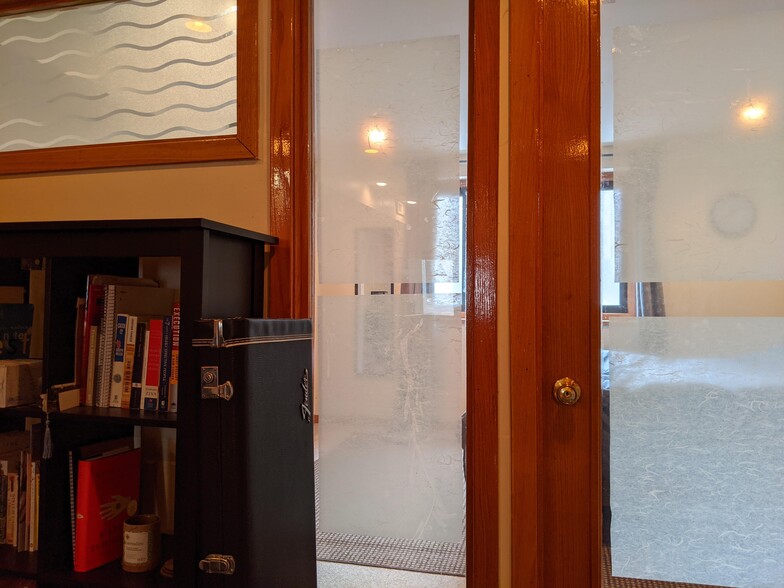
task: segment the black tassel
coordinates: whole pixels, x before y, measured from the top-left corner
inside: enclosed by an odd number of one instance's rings
[[[42,459],[47,460],[51,458],[53,454],[53,450],[51,436],[49,417],[49,414],[47,413],[46,417],[44,439],[43,444],[42,455]]]

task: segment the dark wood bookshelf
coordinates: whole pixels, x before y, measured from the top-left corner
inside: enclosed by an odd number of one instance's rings
[[[198,571],[198,561],[205,556],[202,545],[206,535],[203,458],[202,451],[214,440],[205,432],[203,421],[217,405],[201,403],[199,366],[191,344],[196,319],[239,316],[260,319],[263,315],[264,272],[268,247],[278,241],[275,237],[203,219],[137,219],[131,220],[0,223],[0,286],[24,286],[28,297],[32,272],[42,272],[37,283],[43,283],[44,299],[35,309],[43,316],[42,350],[44,390],[56,383],[74,381],[76,298],[84,296],[88,274],[136,276],[147,257],[174,260],[179,273],[181,315],[178,414],[83,406],[49,416],[53,456],[41,462],[39,529],[39,552],[19,553],[7,546],[0,546],[0,577],[33,578],[39,588],[71,586],[97,586],[117,588],[196,587],[211,581]],[[176,430],[176,464],[174,497],[174,536],[171,545],[176,577],[173,581],[154,573],[138,574],[123,572],[119,560],[87,573],[73,573],[69,499],[68,450],[101,439],[132,434],[135,426]],[[26,417],[46,417],[36,405],[0,409],[0,428],[20,428]]]
[[[177,427],[177,413],[143,411],[114,408],[106,408],[86,406],[79,406],[64,412],[51,413],[51,418],[87,422],[92,421],[113,422],[119,424],[173,428]]]

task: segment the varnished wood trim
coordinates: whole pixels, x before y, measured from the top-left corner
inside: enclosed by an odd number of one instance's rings
[[[499,57],[500,18],[498,0],[472,0],[470,4],[470,33],[468,184],[469,201],[468,269],[469,297],[467,309],[468,350],[467,381],[468,428],[467,449],[467,585],[476,588],[497,586],[499,577],[497,343],[496,309],[498,193]],[[310,216],[311,196],[310,157],[311,65],[310,60],[311,16],[309,0],[277,0],[272,3],[271,146],[271,233],[281,238],[271,262],[270,316],[307,316],[310,296]]]
[[[22,174],[38,172],[78,170],[82,169],[194,162],[201,162],[252,158],[252,155],[236,136],[219,136],[196,139],[177,139],[142,142],[103,144],[86,147],[64,147],[0,153],[0,174]]]
[[[237,88],[237,138],[247,151],[246,158],[257,158],[259,153],[259,42],[259,9],[258,0],[239,0],[238,4],[237,35],[237,69],[238,73]]]
[[[468,141],[468,213],[467,256],[468,260],[467,341],[467,551],[467,586],[475,588],[497,586],[499,581],[498,407],[497,275],[498,213],[500,13],[498,0],[471,0],[469,12],[469,93]]]
[[[51,9],[56,8],[64,8],[87,4],[102,2],[107,0],[10,0],[0,0],[0,16],[5,16]]]
[[[590,459],[590,526],[589,533],[591,544],[591,587],[602,588],[602,443],[601,360],[601,320],[596,311],[601,308],[600,227],[600,197],[602,148],[601,142],[601,69],[600,32],[600,0],[589,0],[589,16],[588,47],[590,64],[589,95],[589,173],[587,192],[589,203],[590,294],[589,299],[590,331],[589,360],[591,368],[590,375],[591,394],[590,399],[590,434],[591,440]]]
[[[237,47],[237,135],[113,143],[82,146],[58,147],[0,153],[0,174],[15,174],[129,166],[251,159],[255,159],[258,153],[259,110],[258,0],[238,0]],[[84,1],[39,0],[32,1],[0,0],[0,15],[92,3]]]
[[[510,334],[511,396],[512,492],[512,580],[515,587],[544,587],[542,528],[542,437],[544,433],[542,425],[542,269],[541,200],[542,184],[540,170],[542,158],[541,115],[543,97],[541,80],[542,72],[541,37],[543,16],[541,2],[525,2],[514,5],[510,11],[510,203],[509,220],[510,254]]]
[[[272,5],[270,105],[271,145],[270,232],[281,239],[270,262],[270,292],[269,313],[271,317],[306,318],[310,316],[311,200],[311,113],[312,9],[311,0],[273,0]]]
[[[511,170],[510,221],[512,258],[510,312],[512,381],[521,383],[512,398],[513,524],[513,574],[516,586],[565,586],[577,588],[600,585],[599,459],[601,421],[599,376],[598,231],[599,150],[598,1],[582,2],[545,1],[513,4],[510,20],[512,93],[510,166]],[[551,397],[552,382],[567,375],[582,383],[583,401],[572,407],[559,406]],[[520,531],[534,519],[538,531]]]

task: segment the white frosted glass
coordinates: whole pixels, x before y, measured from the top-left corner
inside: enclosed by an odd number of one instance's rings
[[[784,152],[782,106],[784,95],[784,72],[779,61],[784,52],[784,11],[774,10],[719,19],[640,26],[625,26],[615,29],[613,53],[614,83],[614,161],[615,187],[621,203],[617,247],[617,280],[643,282],[784,279],[784,202],[780,194],[784,181]],[[750,104],[762,109],[759,120],[748,120],[742,113]]]
[[[784,318],[663,318],[611,319],[606,341],[609,350],[610,476],[612,571],[615,576],[751,588],[784,586],[784,437]]]
[[[233,0],[151,0],[102,3],[0,18],[0,151],[159,139],[236,134],[236,28],[237,10]]]
[[[424,295],[320,297],[318,301],[317,379],[319,399],[320,531],[443,542],[461,543],[464,531],[464,480],[462,460],[461,417],[465,410],[464,351],[464,324],[460,316],[424,314],[427,303]]]
[[[423,274],[422,260],[440,260],[435,274],[455,272],[442,266],[447,254],[434,236],[437,219],[459,193],[460,36],[450,36],[354,47],[321,50],[316,53],[317,103],[316,159],[318,273],[320,283],[342,284],[365,283],[422,283]],[[368,129],[377,126],[385,131],[388,137],[376,154],[366,154]],[[455,234],[459,227],[459,217],[451,217]],[[456,252],[459,244],[455,240],[445,245]]]

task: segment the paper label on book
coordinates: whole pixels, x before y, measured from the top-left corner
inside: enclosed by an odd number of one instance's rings
[[[126,531],[124,535],[124,543],[123,560],[129,564],[146,564],[149,556],[149,531],[140,532]]]

